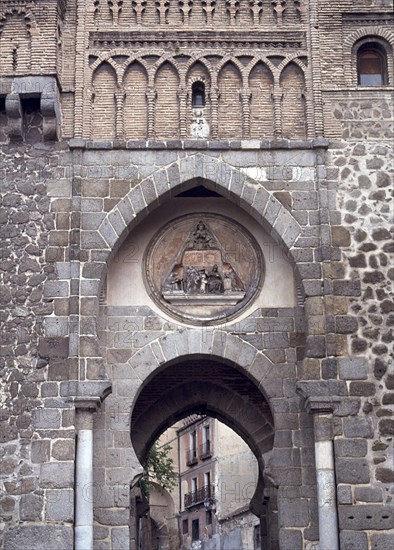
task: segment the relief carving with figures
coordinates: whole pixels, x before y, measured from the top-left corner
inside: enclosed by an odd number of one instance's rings
[[[224,217],[210,214],[199,214],[180,218],[168,225],[153,239],[145,259],[147,288],[154,299],[163,309],[179,318],[196,323],[213,322],[225,322],[246,307],[253,299],[261,286],[264,272],[262,255],[259,246],[251,234],[238,224]]]

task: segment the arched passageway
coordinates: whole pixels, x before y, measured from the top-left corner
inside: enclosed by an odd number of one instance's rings
[[[142,464],[149,449],[158,436],[176,422],[192,414],[206,415],[219,419],[240,435],[253,452],[257,460],[259,470],[257,487],[250,503],[250,509],[260,520],[262,539],[267,549],[275,548],[278,538],[277,525],[274,518],[276,513],[276,500],[264,499],[264,495],[275,494],[275,488],[264,476],[264,466],[265,458],[272,449],[274,441],[274,424],[272,414],[268,403],[258,386],[244,373],[242,368],[231,361],[213,357],[203,353],[197,356],[184,357],[167,363],[151,376],[140,392],[134,406],[131,421],[131,441],[138,458]]]
[[[249,508],[260,518],[265,548],[271,550],[291,544],[296,548],[303,536],[312,541],[317,540],[313,423],[296,391],[296,382],[302,374],[300,365],[305,353],[306,327],[302,303],[302,290],[296,265],[282,250],[286,240],[278,237],[293,226],[285,208],[273,229],[252,206],[234,204],[231,192],[219,196],[221,177],[211,183],[205,178],[191,178],[188,165],[182,184],[160,196],[160,204],[153,202],[148,211],[129,221],[113,248],[117,250],[107,269],[106,295],[100,307],[99,336],[108,375],[112,382],[112,395],[105,401],[105,421],[96,427],[104,431],[95,439],[97,448],[106,446],[105,453],[119,457],[116,464],[105,463],[105,479],[109,488],[120,482],[134,488],[142,474],[145,455],[156,438],[175,422],[191,414],[204,414],[221,420],[231,428],[249,445],[259,463],[259,480]],[[189,289],[185,277],[183,286],[171,277],[194,266],[205,275],[215,262],[224,279],[220,291],[210,293],[201,283]],[[131,517],[130,549],[136,549],[135,519],[140,515],[134,498],[121,503],[123,517]],[[95,516],[100,525],[107,525],[107,503],[96,501]],[[212,296],[217,309],[210,315],[203,315]],[[231,310],[228,294],[243,306],[236,310]],[[244,176],[230,168],[232,182]],[[204,184],[205,194],[197,193],[193,185]],[[100,480],[102,465],[98,463],[96,478]],[[190,305],[196,309],[191,317],[188,310]],[[253,271],[261,273],[254,282]],[[269,207],[270,212],[275,202],[273,197]],[[230,284],[226,295],[224,282]],[[247,189],[254,195],[254,185]],[[213,260],[205,256],[207,249]]]

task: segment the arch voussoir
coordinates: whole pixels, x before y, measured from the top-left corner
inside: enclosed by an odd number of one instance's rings
[[[136,376],[138,377],[142,384],[158,367],[158,363],[156,355],[155,355],[151,346],[147,345],[132,356],[128,363],[132,368]]]
[[[127,226],[132,223],[132,222],[136,216],[132,202],[130,200],[129,196],[125,196],[117,205],[117,207],[112,211],[114,212],[118,211],[121,215],[126,225]]]
[[[195,180],[201,179],[206,186],[218,192],[233,202],[239,204],[264,226],[266,230],[290,248],[301,231],[301,227],[291,215],[273,195],[265,189],[261,182],[254,180],[224,161],[201,153],[197,153],[180,159],[166,167],[162,167],[133,187],[128,193],[106,216],[99,226],[99,233],[112,250],[129,230],[143,217],[153,210],[179,188],[194,184]]]
[[[265,394],[263,382],[273,367],[273,364],[270,359],[265,356],[262,352],[258,351],[256,354],[254,359],[247,369],[249,375],[253,377],[253,378],[259,386],[263,394],[267,399],[267,395]]]
[[[141,189],[144,200],[148,211],[154,210],[160,203],[160,199],[152,177],[149,177],[144,180],[144,186],[141,185]]]
[[[166,363],[174,360],[179,357],[178,350],[176,344],[176,337],[181,338],[181,339],[185,337],[182,332],[181,335],[178,331],[169,335],[165,335],[158,340],[160,346]]]
[[[249,370],[255,359],[258,352],[255,347],[250,344],[246,342],[242,342],[240,352],[237,361],[240,367],[245,368],[245,370],[249,372]]]
[[[212,349],[211,354],[212,356],[223,357],[225,356],[226,341],[227,337],[227,333],[226,333],[222,331],[216,330],[213,337],[212,344]]]
[[[165,197],[168,196],[172,188],[179,186],[180,182],[180,175],[178,163],[174,163],[163,170],[158,170],[152,174],[153,180],[158,196],[162,202]]]

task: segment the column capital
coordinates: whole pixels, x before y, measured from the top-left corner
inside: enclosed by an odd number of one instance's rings
[[[76,426],[77,430],[93,430],[93,416],[97,411],[101,404],[101,399],[98,397],[73,397],[72,401],[75,407],[76,417]]]

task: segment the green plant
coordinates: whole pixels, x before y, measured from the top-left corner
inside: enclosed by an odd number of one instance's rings
[[[171,446],[167,444],[160,448],[156,442],[151,448],[148,453],[144,463],[145,473],[140,483],[141,484],[141,488],[145,496],[148,497],[153,484],[158,485],[163,490],[170,490],[174,488],[177,479],[177,475],[174,470],[174,462],[172,458],[168,456],[169,452],[172,450]]]

